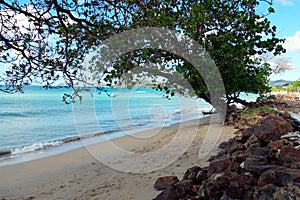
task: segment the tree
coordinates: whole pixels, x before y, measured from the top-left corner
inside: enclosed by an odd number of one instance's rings
[[[1,56],[0,63],[9,63],[10,67],[0,81],[7,86],[1,90],[10,92],[20,90],[22,85],[28,85],[36,81],[43,83],[46,87],[50,87],[62,77],[66,86],[74,87],[76,80],[80,79],[80,70],[84,67],[82,63],[85,55],[94,50],[104,40],[123,31],[144,27],[160,27],[178,31],[179,35],[184,34],[201,44],[214,61],[222,76],[226,91],[225,97],[228,104],[234,102],[246,103],[238,98],[241,92],[252,93],[262,93],[270,90],[267,84],[271,70],[269,65],[260,59],[254,57],[269,52],[276,55],[286,52],[280,44],[283,40],[276,37],[276,26],[271,26],[267,16],[275,10],[271,7],[272,2],[253,0],[238,0],[228,1],[222,0],[188,1],[150,1],[127,0],[113,1],[107,0],[103,1],[89,0],[91,1],[64,0],[60,1],[54,0],[37,1],[31,0],[26,4],[22,4],[15,0],[11,2],[0,0],[1,24],[0,47]],[[207,86],[202,76],[194,68],[191,63],[176,54],[158,49],[145,48],[136,50],[128,53],[115,60],[112,65],[113,69],[105,71],[102,76],[108,85],[118,84],[117,78],[138,66],[151,63],[162,66],[171,65],[188,81],[194,90],[194,94],[210,103],[211,100]],[[271,5],[265,14],[258,14],[255,9],[261,2]],[[28,20],[28,26],[22,26],[18,21],[20,17]]]
[[[288,85],[287,87],[287,91],[290,92],[299,92],[300,90],[300,81],[296,81],[293,83]]]
[[[274,74],[278,74],[288,70],[294,69],[293,68],[291,64],[291,58],[283,57],[281,57],[275,56],[270,53],[267,53],[259,56],[258,55],[258,59],[260,59],[264,62],[269,64],[272,69],[272,71]]]

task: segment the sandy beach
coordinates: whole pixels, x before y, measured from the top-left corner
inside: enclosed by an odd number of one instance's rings
[[[132,153],[124,157],[120,156],[116,148],[112,148],[111,141],[108,141],[92,145],[87,148],[81,148],[60,154],[40,159],[18,164],[8,166],[0,167],[0,195],[1,199],[99,199],[103,200],[128,199],[152,199],[160,192],[153,189],[153,184],[159,176],[170,175],[175,175],[182,179],[183,174],[187,168],[197,165],[203,167],[207,165],[207,159],[218,151],[217,145],[225,140],[234,136],[234,127],[222,126],[220,135],[215,138],[216,143],[209,144],[205,144],[209,128],[209,118],[206,119],[196,120],[185,122],[161,129],[156,129],[137,133],[134,137],[128,136],[112,140],[113,144],[119,148]],[[175,148],[173,152],[178,153],[179,157],[173,162],[166,166],[161,160],[157,160],[152,171],[147,169],[145,173],[135,173],[143,166],[152,166],[153,162],[145,155],[150,152],[154,152],[163,148],[173,141],[178,135],[178,129],[192,142],[183,153]],[[199,151],[203,145],[209,145],[214,148],[203,158],[199,159]],[[138,155],[145,156],[138,160],[133,159]],[[125,168],[128,165],[127,172],[116,170]],[[130,166],[128,160],[132,160],[135,162]],[[136,166],[136,171],[132,170],[131,166]],[[170,155],[161,155],[166,158]],[[106,159],[103,163],[101,159]]]

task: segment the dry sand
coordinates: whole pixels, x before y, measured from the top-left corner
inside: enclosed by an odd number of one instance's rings
[[[153,184],[159,176],[172,175],[176,175],[181,179],[187,168],[197,165],[203,167],[207,165],[206,160],[212,155],[216,154],[218,150],[217,145],[221,142],[234,136],[234,128],[227,126],[222,126],[222,132],[220,136],[215,137],[216,145],[207,143],[205,139],[209,127],[208,123],[210,119],[202,119],[199,125],[199,120],[180,123],[182,133],[188,138],[193,141],[187,150],[183,153],[174,149],[174,152],[181,153],[179,158],[168,166],[145,173],[138,173],[119,171],[106,166],[100,162],[85,148],[81,148],[53,156],[27,162],[4,167],[0,167],[0,199],[97,199],[101,200],[130,199],[152,199],[160,192],[153,189]],[[146,156],[135,160],[137,153],[144,155],[148,152],[154,152],[164,147],[177,137],[179,124],[176,124],[161,130],[157,129],[136,134],[137,137],[127,136],[113,140],[113,143],[122,149],[132,152],[130,156],[119,157],[119,152],[112,148],[109,141],[91,145],[88,149],[98,153],[107,158],[106,162],[118,167],[126,167],[128,160],[132,159],[136,162],[131,166],[136,166],[137,171],[142,169],[138,168],[144,164],[150,167],[153,161]],[[200,148],[206,145],[214,146],[207,156],[201,159],[198,156]],[[157,159],[157,166],[163,166],[164,164],[161,159]],[[157,133],[154,137],[149,137],[153,133]],[[143,139],[136,138],[145,136]],[[162,155],[162,157],[166,156],[170,155]],[[195,138],[192,137],[196,134]]]

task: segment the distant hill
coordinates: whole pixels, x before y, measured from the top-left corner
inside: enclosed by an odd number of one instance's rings
[[[279,88],[287,86],[295,81],[282,80],[282,79],[280,80],[270,81],[269,84],[272,88],[273,87]]]

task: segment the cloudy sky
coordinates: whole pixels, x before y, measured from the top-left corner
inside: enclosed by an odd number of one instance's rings
[[[291,58],[291,64],[293,69],[277,75],[272,75],[271,79],[274,80],[280,79],[293,80],[297,80],[300,76],[300,0],[274,0],[273,5],[275,9],[275,13],[268,16],[268,18],[272,24],[277,26],[277,31],[278,37],[286,38],[286,42],[285,42],[284,46],[288,52],[283,56]]]

